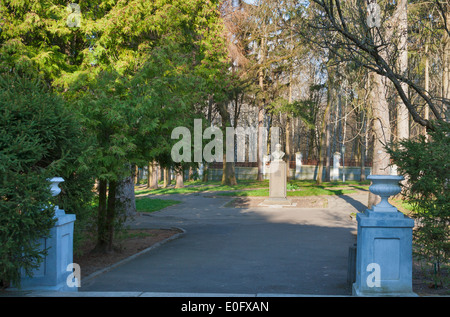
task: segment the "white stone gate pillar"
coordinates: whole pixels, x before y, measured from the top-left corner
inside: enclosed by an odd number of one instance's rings
[[[388,198],[399,193],[401,189],[398,183],[402,180],[403,176],[383,175],[369,175],[368,179],[372,181],[372,185],[368,188],[371,192],[378,195],[382,198],[380,203],[362,213],[358,213],[357,218],[358,224],[356,262],[356,281],[353,285],[353,295],[360,296],[416,296],[412,290],[412,229],[414,225],[414,220],[407,217],[388,202]]]
[[[78,291],[77,285],[79,285],[79,280],[75,284],[73,280],[68,281],[69,275],[77,276],[79,272],[73,272],[73,268],[76,270],[80,268],[73,266],[73,234],[74,224],[76,217],[74,214],[65,214],[65,211],[55,205],[55,214],[56,222],[54,226],[50,231],[49,237],[41,239],[41,250],[48,247],[48,253],[43,260],[39,268],[34,270],[32,276],[27,276],[22,271],[21,285],[21,289],[26,290],[41,290],[64,291]],[[54,197],[61,193],[58,184],[64,181],[61,177],[50,178],[51,186],[51,191]]]

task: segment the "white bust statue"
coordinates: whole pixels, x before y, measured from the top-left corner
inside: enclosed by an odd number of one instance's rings
[[[277,144],[275,147],[276,149],[272,154],[273,160],[276,161],[282,161],[282,159],[285,154],[285,153],[281,151],[281,144]]]

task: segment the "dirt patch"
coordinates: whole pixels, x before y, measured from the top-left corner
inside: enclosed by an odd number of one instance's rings
[[[420,262],[415,260],[413,263],[413,278],[412,282],[413,286],[413,291],[420,296],[450,296],[450,286],[448,282],[450,277],[449,271],[445,269],[441,271],[442,281],[435,283],[433,280],[433,269],[420,264]]]
[[[115,245],[114,252],[106,254],[101,254],[92,252],[95,246],[95,239],[91,239],[85,242],[79,249],[79,255],[74,254],[74,263],[80,264],[81,278],[87,277],[91,274],[108,267],[124,259],[150,247],[171,237],[182,232],[181,230],[173,228],[175,229],[141,229],[137,230],[133,229],[127,230],[118,240]]]
[[[327,208],[328,204],[328,200],[325,198],[317,196],[309,196],[307,197],[288,197],[291,201],[291,206],[283,206],[283,208]],[[238,208],[244,208],[261,207],[260,204],[268,197],[240,197],[234,199],[225,205],[225,207]]]

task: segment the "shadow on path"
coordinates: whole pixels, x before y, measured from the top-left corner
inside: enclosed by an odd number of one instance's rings
[[[260,210],[228,208],[221,207],[227,200],[191,196],[185,197],[184,203],[139,219],[149,225],[177,224],[187,231],[183,236],[149,252],[143,254],[126,263],[82,284],[80,291],[132,291],[186,293],[232,293],[236,294],[257,293],[321,295],[351,295],[351,289],[347,282],[348,249],[355,241],[353,224],[347,221],[348,211],[334,210],[331,217],[327,209],[305,209],[273,208]]]
[[[350,196],[343,194],[345,195],[340,195],[339,198],[341,198],[348,203],[354,207],[357,211],[362,212],[367,209],[367,206],[358,200],[357,200]]]

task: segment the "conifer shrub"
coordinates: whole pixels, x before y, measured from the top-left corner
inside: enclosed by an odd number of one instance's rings
[[[0,80],[0,282],[3,287],[10,285],[20,286],[21,268],[29,275],[40,264],[47,250],[39,251],[39,244],[42,238],[47,237],[54,223],[54,205],[59,203],[51,196],[48,179],[66,173],[68,166],[74,166],[73,153],[80,145],[80,132],[78,123],[64,105],[64,101],[40,80],[30,76],[11,73],[1,73]]]
[[[422,135],[415,139],[404,140],[395,145],[391,145],[388,150],[394,163],[398,166],[400,173],[405,176],[406,181],[403,187],[404,198],[413,209],[412,216],[415,220],[416,225],[413,236],[414,240],[414,250],[416,257],[431,265],[436,285],[445,283],[445,279],[443,274],[448,268],[450,256],[450,137],[450,124],[445,122],[435,123],[435,131],[430,131],[428,140]]]

